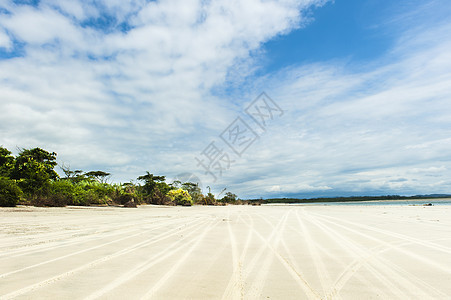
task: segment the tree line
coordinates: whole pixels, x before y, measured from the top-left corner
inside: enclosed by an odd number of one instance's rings
[[[58,154],[39,148],[21,149],[16,157],[8,149],[0,146],[0,206],[11,207],[18,205],[53,206],[80,205],[84,206],[95,205],[119,205],[131,207],[142,204],[171,205],[178,205],[189,206],[194,204],[207,205],[223,205],[227,203],[235,204],[241,202],[234,193],[228,192],[221,199],[217,199],[210,191],[205,196],[197,183],[175,181],[171,183],[166,183],[166,177],[149,173],[139,176],[135,182],[121,183],[109,183],[108,179],[111,174],[103,171],[92,171],[72,170],[66,166],[59,166],[65,175],[61,176],[54,170],[58,165],[56,159]]]

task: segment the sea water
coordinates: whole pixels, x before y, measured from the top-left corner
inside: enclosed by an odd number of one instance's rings
[[[430,203],[434,206],[443,205],[451,205],[451,199],[416,199],[412,200],[386,200],[364,201],[358,201],[336,202],[327,202],[305,203],[294,203],[288,205],[346,205],[367,206],[384,206],[388,205],[417,206],[422,206]]]

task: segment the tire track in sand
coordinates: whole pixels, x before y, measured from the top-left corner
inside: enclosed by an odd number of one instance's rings
[[[362,261],[362,265],[366,263],[366,259],[368,256],[367,249],[365,249],[349,239],[340,234],[335,230],[329,227],[325,226],[321,223],[312,217],[309,218],[311,223],[315,224],[317,227],[322,229],[324,233],[328,235],[333,241],[348,253],[352,256],[358,256],[359,261]],[[379,293],[384,294],[384,298],[393,298],[393,296],[399,299],[408,299],[408,295],[406,294],[379,272],[371,265],[366,264],[368,271],[376,277],[376,279],[383,283],[393,294],[390,295],[385,293],[383,290],[379,290]],[[326,295],[326,299],[333,299],[336,297],[338,297],[341,290],[344,286],[336,286],[336,282],[330,288],[328,293]],[[370,285],[366,286],[374,288],[374,284],[370,282],[369,283]]]
[[[385,230],[376,228],[371,226],[361,224],[345,220],[330,216],[326,216],[318,214],[314,214],[320,217],[330,219],[344,223],[363,229],[369,230],[375,232],[381,233],[389,236],[405,240],[426,247],[439,251],[449,254],[451,254],[451,249],[447,247],[433,243],[408,236],[401,234]]]
[[[88,237],[96,238],[97,239],[101,236],[109,236],[122,234],[123,230],[131,226],[130,233],[139,229],[132,228],[138,225],[142,226],[142,222],[133,222],[110,227],[104,226],[100,228],[92,229],[91,228],[78,230],[78,233],[73,231],[59,234],[52,233],[52,240],[41,236],[38,240],[35,239],[27,244],[18,244],[14,247],[9,249],[0,250],[0,259],[18,257],[39,251],[44,251],[51,248],[52,250],[69,246],[80,243],[80,239],[85,239]],[[66,242],[62,245],[55,245],[54,242],[65,241],[69,238],[72,238],[72,241]],[[116,231],[121,230],[119,233]]]
[[[337,227],[339,227],[356,234],[364,237],[368,239],[387,246],[389,248],[395,250],[413,258],[414,259],[422,262],[440,270],[445,273],[451,274],[451,269],[445,267],[441,264],[428,258],[429,257],[419,255],[411,251],[403,249],[398,247],[394,247],[393,244],[374,237],[357,230],[351,228],[329,220],[320,216],[316,218],[322,218],[324,223],[325,222],[329,223]],[[415,241],[408,240],[402,239],[402,240],[410,242],[413,244],[419,244]]]
[[[113,234],[107,236],[113,236],[117,235],[128,234],[136,231],[140,231],[140,232],[121,238],[115,240],[78,251],[71,253],[49,260],[41,262],[36,264],[12,271],[6,273],[0,274],[0,279],[4,278],[11,275],[31,269],[37,267],[54,262],[67,258],[94,250],[131,238],[151,232],[152,231],[142,231],[142,229],[136,229],[132,230],[118,233],[117,232]],[[150,230],[157,230],[166,226],[167,226],[166,222],[165,224],[159,224],[151,228]],[[178,225],[184,222],[180,222]]]
[[[229,234],[231,241],[231,247],[236,249],[232,257],[233,265],[233,269],[231,277],[223,294],[222,299],[244,299],[244,289],[243,270],[243,262],[246,256],[252,237],[252,231],[248,229],[245,245],[238,259],[238,252],[237,248],[235,235],[231,227],[230,223],[228,223]],[[253,228],[254,224],[253,218],[250,218],[251,228]],[[240,213],[237,219],[245,222]]]
[[[0,253],[0,257],[5,256],[3,252],[8,250],[13,251],[15,250],[19,252],[24,247],[29,248],[35,246],[46,246],[46,244],[62,240],[66,240],[73,237],[82,237],[94,235],[100,233],[110,232],[127,227],[131,227],[143,223],[134,221],[135,222],[112,226],[109,224],[101,226],[97,224],[87,225],[89,224],[84,224],[84,228],[78,229],[67,229],[63,232],[51,232],[34,234],[33,236],[24,236],[25,240],[21,239],[19,235],[19,239],[15,238],[12,242],[8,243],[2,241]],[[80,219],[72,218],[76,221]],[[110,221],[114,224],[114,219]],[[12,252],[7,252],[9,253],[8,258]],[[67,224],[68,227],[71,224]],[[51,225],[47,225],[48,227]]]
[[[260,239],[266,244],[262,246],[261,251],[263,251],[268,248],[276,257],[279,261],[286,269],[292,278],[297,282],[299,286],[304,292],[308,299],[322,299],[318,292],[314,290],[297,270],[292,266],[291,262],[284,257],[279,254],[268,242],[277,231],[277,229],[280,225],[282,220],[281,219],[276,226],[272,225],[274,229],[273,230],[269,238],[265,239],[260,233],[253,228],[250,227],[250,230]],[[258,257],[254,255],[254,263],[258,262]],[[249,224],[245,224],[249,227]]]
[[[321,253],[325,257],[326,255],[329,259],[336,260],[334,261],[343,267],[345,267],[345,264],[341,262],[342,261],[338,259],[330,253],[330,251],[312,238],[312,242],[315,246],[315,248],[318,252],[319,257],[321,257]],[[289,261],[291,265],[293,265],[295,269],[301,270],[300,266],[297,263],[297,259],[293,256],[292,252],[286,243],[284,239],[282,239],[282,245],[284,248],[288,257],[288,261]],[[299,229],[298,231],[299,228],[289,224],[290,225],[286,226],[290,228],[298,234],[300,234]],[[323,292],[324,297],[323,295],[321,298],[325,297],[329,287],[327,287]],[[336,299],[341,299],[340,294],[333,298]],[[367,286],[371,282],[367,281],[366,281]],[[301,233],[300,237],[304,239],[304,237]],[[364,277],[362,281],[365,281]],[[330,279],[330,282],[332,282],[332,279]]]
[[[299,224],[303,233],[302,237],[304,237],[304,241],[306,242],[309,252],[315,266],[316,272],[318,276],[324,295],[328,289],[328,284],[326,283],[332,282],[331,278],[321,258],[319,250],[315,242],[310,233],[310,231],[304,222],[299,214],[299,209],[295,209],[296,213],[296,217]],[[305,212],[306,211],[302,210],[303,215],[305,216]]]
[[[167,248],[159,252],[154,254],[143,262],[133,268],[115,279],[110,283],[106,286],[95,292],[86,297],[85,300],[95,299],[99,298],[135,277],[148,269],[173,255],[187,246],[185,242],[188,238],[197,233],[197,231],[203,228],[205,224],[211,224],[207,221],[197,226],[195,230],[190,230],[188,234],[184,235],[183,239],[177,241]],[[192,242],[188,242],[189,245]],[[206,228],[208,229],[208,225]]]
[[[12,299],[21,295],[28,293],[32,291],[43,287],[52,283],[63,279],[80,272],[96,266],[100,264],[121,256],[150,245],[157,243],[170,237],[179,234],[181,231],[176,228],[168,232],[164,232],[153,237],[133,245],[111,254],[95,260],[83,265],[63,273],[39,282],[1,296],[2,300]],[[199,221],[195,224],[190,226],[185,227],[183,230],[184,231],[203,223],[207,221]]]
[[[335,282],[331,289],[339,292],[346,284],[348,280],[353,277],[360,274],[355,274],[365,265],[366,261],[371,259],[371,256],[376,256],[378,257],[385,252],[392,249],[384,245],[379,245],[369,250],[367,257],[367,259],[363,258],[357,258],[352,261],[343,271],[338,277]],[[416,280],[416,284],[426,286],[427,289],[433,290],[436,295],[438,295],[437,298],[447,298],[447,295],[426,283],[417,278]],[[396,243],[391,243],[395,247],[402,247],[413,244],[407,241],[400,241]],[[403,273],[403,270],[398,267],[392,265],[399,273]],[[371,286],[371,282],[367,281],[367,286]],[[358,278],[362,278],[361,274]],[[388,294],[385,298],[389,298]]]
[[[196,237],[193,241],[190,241],[191,245],[188,250],[184,252],[183,256],[181,256],[179,260],[172,266],[170,270],[166,272],[163,276],[158,282],[154,284],[152,288],[146,292],[146,294],[140,299],[151,299],[155,294],[174,274],[180,267],[189,257],[193,252],[199,245],[206,235],[209,232],[215,227],[217,226],[220,221],[216,221],[215,223],[207,225],[200,235]],[[186,245],[183,245],[177,249],[179,250],[185,248]],[[146,268],[147,270],[150,266]],[[154,263],[151,264],[154,265]]]
[[[274,254],[272,251],[268,251],[259,269],[258,274],[251,285],[248,295],[251,298],[260,298],[267,278],[269,273],[269,270],[274,260]],[[287,220],[291,212],[290,210],[284,214],[280,223],[273,230],[277,234],[271,239],[269,239],[265,242],[268,247],[270,246],[275,252],[277,248],[283,235],[282,234],[285,228]],[[272,240],[272,245],[270,244]]]
[[[344,269],[350,271],[347,273],[342,273],[331,288],[328,297],[335,298],[347,282],[361,267],[365,267],[380,281],[386,286],[390,287],[390,291],[394,292],[395,296],[401,299],[409,299],[416,296],[420,299],[430,299],[432,294],[443,297],[443,293],[401,268],[380,257],[373,251],[356,243],[333,228],[322,223],[316,218],[310,217],[311,222],[320,228],[340,245],[344,249],[353,256],[357,255],[359,263],[355,266],[356,268]],[[385,246],[390,248],[394,247],[393,243],[387,243],[385,242],[380,245]],[[398,286],[386,278],[397,278]],[[400,285],[404,290],[399,289]],[[339,224],[331,223],[336,226]],[[327,220],[325,222],[331,222]]]
[[[293,255],[291,250],[289,246],[286,244],[285,239],[282,238],[280,242],[281,242],[282,247],[285,251],[284,255],[280,255],[280,256],[284,261],[286,265],[284,266],[294,271],[300,279],[304,282],[307,286],[304,291],[308,290],[307,289],[307,288],[311,288],[314,293],[316,293],[317,297],[319,298],[320,296],[318,292],[312,288],[310,286],[304,278],[304,275],[302,275],[300,266],[297,263],[297,261]],[[274,228],[274,224],[270,221],[267,219],[269,218],[261,215],[258,215],[260,218]],[[298,233],[298,227],[296,227],[290,224],[288,224],[285,226],[290,228],[294,231]],[[273,219],[277,219],[276,217],[270,216]],[[279,255],[278,250],[276,255]],[[295,278],[297,282],[297,280],[299,280],[294,277],[292,278]]]
[[[385,293],[385,290],[378,289],[374,287],[374,283],[369,280],[364,276],[358,273],[356,268],[355,271],[352,263],[347,265],[340,260],[330,254],[331,251],[317,243],[316,242],[317,249],[321,251],[325,255],[329,256],[329,258],[334,259],[336,263],[346,270],[341,273],[342,275],[348,268],[350,273],[348,278],[355,277],[360,281],[366,286],[375,290],[374,294],[383,295],[382,299],[387,299],[391,297]],[[338,280],[338,278],[325,292],[324,298],[329,299],[340,299],[341,297],[336,289],[335,285]],[[331,237],[330,232],[326,235],[335,243],[341,248],[345,250],[349,254],[354,256],[352,252],[347,248],[340,243],[339,243]],[[323,231],[326,229],[319,227],[314,221],[310,220],[308,221]],[[374,251],[384,246],[379,245],[379,246],[372,248],[371,251]],[[353,260],[355,261],[362,262],[358,258]],[[308,216],[306,219],[308,220]]]

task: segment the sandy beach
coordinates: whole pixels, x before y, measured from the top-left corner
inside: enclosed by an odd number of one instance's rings
[[[112,207],[98,208],[44,208],[24,207],[0,209],[0,299],[244,299],[451,299],[451,206],[319,206],[286,206],[170,207],[144,206],[134,209]]]

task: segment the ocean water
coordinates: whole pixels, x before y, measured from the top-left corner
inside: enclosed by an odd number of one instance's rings
[[[416,199],[414,200],[389,200],[379,201],[381,200],[373,201],[360,201],[338,202],[326,202],[308,203],[304,203],[288,204],[291,205],[337,205],[341,206],[344,205],[367,206],[385,206],[389,205],[408,206],[421,206],[425,204],[430,203],[434,206],[451,205],[451,199]]]

